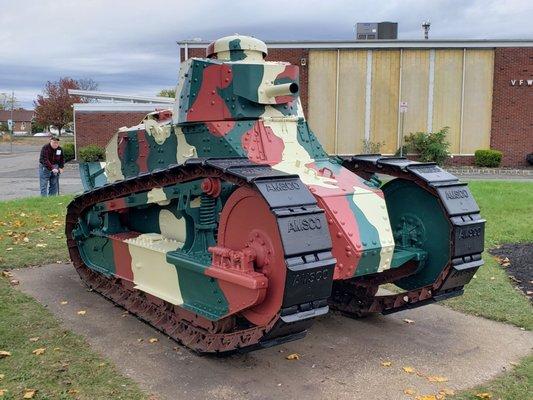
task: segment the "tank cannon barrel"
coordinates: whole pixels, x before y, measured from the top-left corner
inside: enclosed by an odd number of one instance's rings
[[[266,96],[271,97],[283,96],[292,95],[298,92],[299,88],[297,83],[293,82],[292,83],[288,83],[270,86],[265,89]]]

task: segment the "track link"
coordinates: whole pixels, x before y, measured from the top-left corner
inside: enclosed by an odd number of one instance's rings
[[[477,270],[483,263],[481,256],[484,246],[484,222],[479,213],[479,209],[466,184],[460,182],[455,176],[440,168],[434,163],[423,163],[409,160],[403,157],[383,157],[378,154],[341,157],[342,165],[349,170],[366,179],[370,179],[375,174],[383,174],[411,181],[428,192],[437,199],[449,222],[451,228],[450,241],[450,260],[437,278],[432,284],[402,293],[387,295],[375,295],[380,284],[385,283],[380,273],[370,277],[361,277],[335,283],[329,304],[333,308],[353,317],[357,317],[372,313],[381,313],[386,314],[420,306],[462,294],[464,285],[469,282]]]
[[[202,353],[245,351],[266,347],[303,337],[315,317],[328,312],[327,298],[330,297],[335,261],[331,253],[331,243],[323,211],[318,206],[314,198],[297,175],[291,175],[275,170],[268,166],[252,163],[247,159],[192,159],[181,165],[172,165],[166,168],[102,186],[76,197],[68,206],[65,229],[70,256],[77,271],[83,281],[94,290],[187,347]],[[202,178],[217,178],[235,185],[248,187],[259,192],[267,202],[277,220],[283,244],[287,274],[285,293],[281,310],[273,320],[263,326],[252,326],[235,321],[235,317],[228,317],[219,321],[211,322],[184,309],[135,289],[129,281],[95,272],[84,263],[78,248],[78,240],[73,233],[83,215],[98,203],[126,197],[133,194]],[[310,235],[306,232],[298,233],[286,229],[286,225],[299,218],[319,218],[323,228]],[[301,279],[303,274],[314,274],[320,270],[321,281]]]

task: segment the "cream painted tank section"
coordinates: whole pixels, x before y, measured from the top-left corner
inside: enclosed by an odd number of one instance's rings
[[[378,230],[379,234],[381,248],[380,253],[380,262],[378,272],[389,269],[395,245],[386,206],[385,200],[373,192],[369,190],[359,187],[354,187],[353,201],[365,216],[371,225]],[[377,245],[377,243],[372,243],[372,245]]]
[[[177,218],[170,210],[162,209],[159,214],[159,224],[161,235],[168,239],[172,239],[183,244],[186,240],[186,222],[185,218]]]
[[[128,249],[131,256],[132,262],[133,279],[137,289],[153,295],[175,305],[179,305],[183,304],[183,300],[179,284],[178,274],[175,266],[166,261],[166,253],[182,247],[183,243],[168,239],[162,235],[155,233],[146,233],[135,238],[124,240],[128,245]]]
[[[365,105],[367,50],[348,50],[339,52],[339,75],[337,129],[337,154],[353,154],[362,153],[365,128]]]
[[[309,113],[308,122],[311,129],[318,138],[325,150],[329,153],[334,154],[334,148],[335,122],[336,115],[335,111],[336,89],[336,63],[337,51],[328,51],[318,50],[309,52],[309,80],[308,84],[309,102]]]
[[[397,138],[398,124],[399,90],[399,76],[400,54],[400,50],[373,50],[372,73],[372,87],[370,140],[375,143],[383,143],[381,147],[381,152],[385,154],[393,154],[398,148]]]
[[[174,125],[174,131],[177,137],[177,155],[176,153],[177,162],[180,164],[184,163],[188,159],[197,157],[197,152],[195,146],[189,144],[183,132],[181,127]]]
[[[463,105],[463,124],[461,142],[461,154],[472,154],[479,149],[486,149],[490,148],[491,121],[492,111],[493,75],[494,67],[494,50],[467,50],[465,64],[465,83]]]
[[[408,109],[404,116],[404,135],[414,132],[425,132],[427,128],[428,95],[429,85],[429,50],[403,50],[402,55],[402,64],[401,101],[407,102]]]
[[[107,177],[107,182],[113,182],[119,180],[124,179],[121,168],[121,161],[118,155],[118,133],[115,133],[110,140],[107,145],[105,149],[106,159],[105,169],[105,173]]]
[[[282,118],[278,119],[268,119],[264,120],[265,126],[270,127],[273,133],[282,140],[284,144],[284,148],[281,162],[272,166],[273,168],[291,174],[298,174],[305,185],[315,185],[330,188],[335,188],[335,180],[322,176],[318,176],[315,170],[306,166],[315,161],[310,156],[306,149],[298,142],[298,131],[297,118]]]
[[[436,50],[435,55],[434,101],[433,106],[433,131],[437,131],[447,126],[450,128],[448,133],[447,140],[451,143],[450,152],[454,154],[459,154],[461,118],[462,81],[463,59],[463,49],[459,50]]]

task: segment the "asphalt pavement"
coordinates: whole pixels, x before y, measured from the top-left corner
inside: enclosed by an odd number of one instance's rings
[[[0,153],[0,201],[40,195],[38,172],[38,163],[41,146],[23,145],[13,145],[13,153]],[[79,175],[77,165],[67,165],[59,180],[60,190],[60,194],[67,194],[81,192],[83,189]]]
[[[322,399],[413,399],[404,394],[404,389],[413,389],[418,394],[435,394],[442,388],[457,390],[477,385],[512,367],[512,363],[531,352],[533,345],[533,333],[508,325],[460,313],[438,305],[431,305],[386,316],[375,316],[357,321],[331,313],[315,322],[306,338],[280,346],[245,354],[222,358],[196,355],[95,293],[87,290],[70,264],[54,264],[37,268],[16,270],[14,274],[20,281],[19,289],[34,297],[60,319],[65,327],[83,336],[95,350],[111,360],[121,372],[138,382],[143,389],[161,399]],[[427,376],[447,378],[447,382],[431,383]],[[286,356],[297,352],[300,360],[288,361]],[[412,367],[415,372],[407,374],[402,367]],[[159,338],[157,343],[149,343],[149,338]],[[86,310],[86,315],[77,315],[78,310]],[[381,362],[392,362],[388,368]],[[59,303],[64,300],[69,301],[65,306]]]

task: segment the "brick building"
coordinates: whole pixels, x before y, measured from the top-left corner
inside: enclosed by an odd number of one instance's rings
[[[525,156],[533,151],[533,41],[519,40],[415,41],[385,40],[355,41],[339,41],[267,42],[269,50],[268,60],[289,62],[300,66],[300,97],[310,125],[328,152],[338,154],[361,153],[364,142],[381,143],[381,153],[392,154],[401,144],[400,102],[407,103],[407,111],[404,115],[404,134],[420,131],[436,131],[448,125],[453,164],[472,164],[474,150],[485,148],[499,149],[504,153],[503,166],[522,167],[526,165]],[[76,112],[76,133],[78,146],[91,142],[102,144],[121,126],[139,123],[140,110],[129,112],[122,110],[112,117],[113,111],[110,107],[107,114],[83,114]],[[205,56],[207,42],[180,41],[180,59]]]
[[[0,111],[0,123],[7,124],[8,119],[12,119],[14,124],[13,129],[14,134],[22,135],[31,133],[31,123],[33,119],[34,115],[34,110],[18,109],[13,111],[9,110],[4,110]]]

